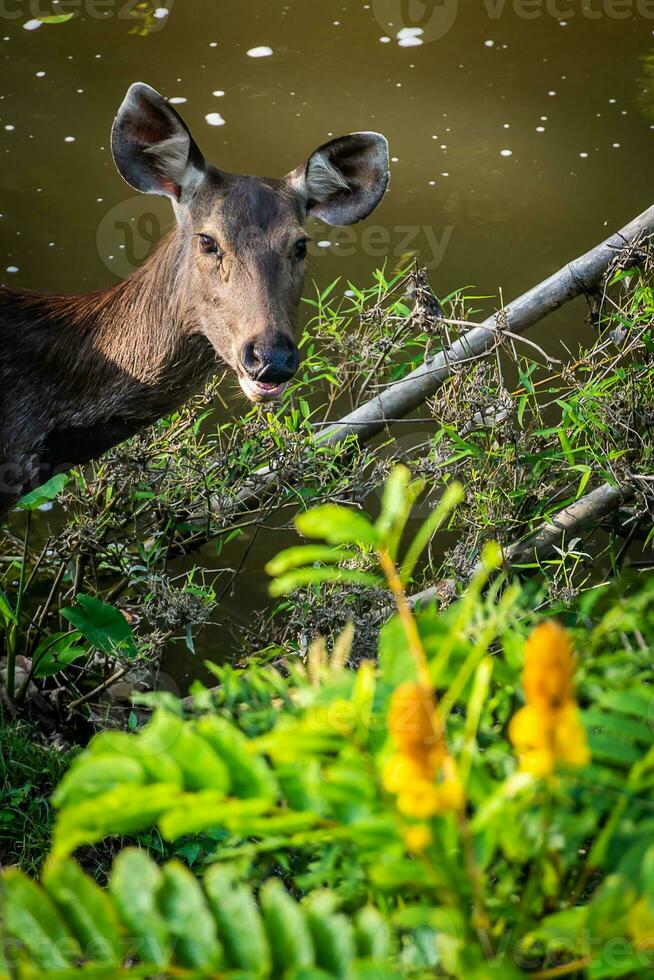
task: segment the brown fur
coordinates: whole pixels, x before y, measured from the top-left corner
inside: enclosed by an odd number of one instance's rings
[[[216,352],[205,336],[193,332],[183,289],[177,289],[178,232],[173,232],[138,273],[111,289],[80,296],[49,296],[0,288],[0,515],[27,486],[45,481],[55,472],[88,461],[170,411],[203,385],[216,365]]]

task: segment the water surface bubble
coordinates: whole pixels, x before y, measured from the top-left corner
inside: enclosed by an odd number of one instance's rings
[[[211,126],[217,127],[225,125],[225,120],[221,114],[217,112],[212,112],[205,115],[205,121]]]
[[[251,48],[247,51],[247,55],[252,58],[262,58],[272,56],[274,52],[272,48],[268,46],[262,45]]]

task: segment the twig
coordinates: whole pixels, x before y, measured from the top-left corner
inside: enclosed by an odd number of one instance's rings
[[[91,700],[96,696],[102,693],[114,684],[118,682],[128,671],[130,667],[126,666],[120,668],[104,681],[88,693],[72,702],[68,706],[68,717],[72,715],[73,711]]]

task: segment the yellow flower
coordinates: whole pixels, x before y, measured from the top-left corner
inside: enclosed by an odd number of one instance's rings
[[[516,713],[509,726],[509,736],[519,756],[521,769],[539,777],[551,774],[559,764],[580,767],[588,764],[590,757],[585,730],[580,720],[573,687],[574,656],[569,638],[564,629],[552,621],[537,628],[526,643],[523,680],[527,704]]]
[[[412,756],[424,757],[429,751],[437,750],[442,745],[443,737],[442,726],[437,716],[432,690],[416,683],[407,682],[399,686],[392,695],[389,713],[389,729],[395,740],[400,752]]]
[[[415,853],[419,853],[425,850],[432,842],[432,835],[429,827],[423,824],[417,824],[408,828],[405,835],[405,839],[408,849]]]
[[[388,792],[397,794],[407,786],[425,778],[426,774],[423,767],[411,757],[400,753],[396,753],[390,757],[385,766],[382,775],[383,785]]]
[[[540,625],[533,631],[526,644],[523,680],[525,693],[528,702],[534,706],[543,710],[554,710],[573,698],[574,655],[569,637],[565,629],[554,621],[550,620]]]
[[[419,780],[402,788],[399,793],[397,802],[398,808],[403,815],[419,819],[423,819],[447,812],[461,810],[465,803],[465,797],[458,773],[455,772],[438,783],[426,780]]]
[[[448,811],[461,809],[466,801],[454,759],[448,753],[442,726],[435,703],[432,690],[415,683],[404,683],[392,695],[389,713],[389,729],[399,750],[391,756],[384,767],[382,778],[386,791],[396,794],[398,810],[406,816],[423,819]]]
[[[590,763],[590,751],[588,746],[586,732],[580,719],[576,703],[572,700],[562,708],[559,714],[555,730],[555,750],[559,759],[564,763],[571,766],[582,767]]]

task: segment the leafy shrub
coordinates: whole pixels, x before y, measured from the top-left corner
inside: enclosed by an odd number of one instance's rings
[[[39,871],[49,848],[53,821],[52,808],[49,797],[66,770],[68,754],[54,743],[47,743],[36,728],[24,721],[10,720],[0,712],[0,866],[18,865],[26,871],[35,873]]]
[[[357,977],[397,975],[389,959],[394,947],[394,932],[380,912],[370,905],[351,918],[340,912],[338,896],[323,889],[300,905],[276,878],[264,883],[258,904],[250,890],[217,864],[207,872],[201,885],[179,861],[159,866],[138,849],[125,849],[114,862],[108,890],[104,891],[72,861],[56,862],[47,869],[41,888],[17,870],[5,873],[2,884],[6,928],[9,938],[0,951],[0,976],[41,976],[61,980],[81,973],[109,979],[128,973],[143,977],[165,974],[177,977],[245,976],[263,978],[274,976],[306,976]]]
[[[448,523],[462,491],[454,484],[403,552],[404,528],[421,486],[401,467],[389,479],[377,522],[344,507],[320,506],[297,519],[303,534],[327,542],[291,548],[272,562],[275,593],[337,581],[385,581],[398,609],[381,630],[378,663],[346,669],[350,633],[329,653],[320,639],[311,647],[305,670],[297,666],[288,677],[268,667],[249,669],[224,673],[239,697],[196,687],[190,717],[169,697],[139,733],[103,732],[76,758],[53,797],[59,810],[44,892],[11,872],[3,880],[4,934],[19,941],[17,956],[31,957],[30,931],[43,918],[51,874],[80,875],[68,858],[80,845],[157,826],[164,839],[181,848],[209,833],[215,844],[193,868],[204,879],[204,889],[177,863],[126,876],[119,936],[140,937],[143,945],[122,961],[138,976],[158,968],[213,974],[191,962],[199,930],[207,956],[207,937],[221,920],[206,916],[205,897],[216,880],[227,895],[247,881],[259,898],[267,940],[274,942],[281,928],[266,910],[271,859],[293,890],[304,895],[300,908],[314,942],[323,943],[317,966],[335,976],[369,975],[370,965],[357,965],[350,923],[369,905],[382,909],[397,942],[392,969],[404,975],[510,980],[522,976],[650,977],[654,937],[653,750],[649,691],[654,620],[654,582],[644,577],[624,586],[589,591],[563,625],[533,612],[534,594],[502,579],[498,549],[489,545],[466,594],[442,612],[432,605],[411,609],[404,587],[435,529]],[[139,919],[124,912],[146,880],[156,895]],[[260,701],[252,724],[237,698],[254,690]],[[94,889],[98,907],[115,907],[117,886],[111,884],[108,897]],[[18,976],[52,975],[39,961]],[[137,859],[128,850],[118,858],[118,869]],[[142,950],[166,947],[161,960]]]

